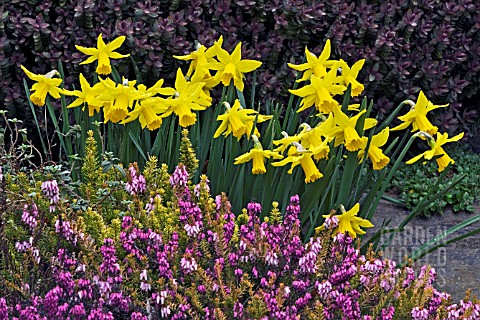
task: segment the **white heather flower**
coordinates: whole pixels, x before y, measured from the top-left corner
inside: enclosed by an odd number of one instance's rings
[[[268,265],[278,266],[278,255],[275,253],[270,251],[266,253],[265,259]]]
[[[198,266],[194,258],[192,258],[186,259],[184,256],[181,260],[181,266],[185,273],[189,273],[194,271],[198,269]]]
[[[170,306],[165,306],[167,307],[162,307],[161,310],[161,315],[163,318],[167,318],[170,314],[171,313]]]

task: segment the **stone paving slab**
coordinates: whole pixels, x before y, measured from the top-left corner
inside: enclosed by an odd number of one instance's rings
[[[472,236],[448,245],[430,253],[416,262],[415,266],[428,264],[435,268],[437,272],[436,289],[451,293],[454,303],[465,297],[465,291],[470,288],[475,295],[480,298],[480,232]],[[444,215],[437,214],[430,217],[415,216],[406,227],[404,232],[396,236],[391,243],[384,251],[385,257],[398,261],[403,261],[405,255],[411,254],[425,242],[459,223],[480,213],[480,204],[476,203],[474,213],[463,212],[455,213],[446,208]],[[406,208],[382,200],[371,222],[376,226],[366,234],[372,234],[378,230],[384,219],[392,219],[388,227],[397,227],[408,216],[409,212]],[[461,234],[480,228],[480,221],[464,229]],[[381,239],[386,239],[388,235],[384,235]]]

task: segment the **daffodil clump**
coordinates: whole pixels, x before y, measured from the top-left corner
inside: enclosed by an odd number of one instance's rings
[[[197,46],[196,51],[184,56],[174,56],[181,60],[192,61],[185,76],[179,67],[173,87],[163,87],[165,80],[161,79],[154,85],[149,88],[135,81],[123,77],[120,82],[108,77],[112,72],[111,59],[119,59],[129,57],[129,55],[116,52],[124,42],[126,36],[121,36],[106,45],[100,33],[98,37],[96,48],[89,48],[77,45],[77,49],[89,57],[79,64],[97,63],[96,71],[99,81],[91,85],[81,72],[79,77],[80,85],[79,90],[66,90],[59,87],[63,79],[54,77],[59,75],[56,69],[44,75],[35,75],[22,66],[28,77],[36,82],[30,90],[34,92],[30,98],[35,105],[44,106],[47,93],[57,99],[62,94],[77,98],[66,108],[72,108],[81,106],[88,107],[89,116],[93,116],[97,112],[103,111],[104,122],[108,122],[125,124],[138,119],[142,128],[153,130],[160,128],[163,119],[174,113],[178,118],[180,126],[188,127],[196,123],[197,119],[196,111],[203,111],[212,105],[210,90],[221,83],[227,87],[231,81],[237,89],[243,91],[245,74],[259,68],[262,63],[254,60],[242,60],[241,53],[241,43],[239,43],[231,54],[222,48],[223,38],[216,41],[212,47],[208,48],[202,45]],[[255,119],[251,115],[257,111],[247,111],[247,117],[242,117],[240,127],[235,127],[234,135],[239,138],[244,134],[249,135]],[[271,117],[261,116],[258,122],[265,121]],[[226,120],[231,126],[234,122]]]
[[[76,98],[66,108],[87,107],[90,116],[100,112],[104,121],[126,125],[137,119],[143,129],[153,130],[160,129],[164,118],[176,115],[180,127],[189,127],[197,123],[199,113],[211,108],[213,101],[210,91],[221,83],[231,94],[224,95],[214,111],[217,123],[212,139],[223,137],[230,139],[228,144],[234,144],[232,137],[239,141],[246,136],[242,150],[234,149],[235,165],[251,162],[251,173],[255,175],[266,174],[267,164],[277,167],[290,166],[287,174],[292,174],[299,165],[304,174],[304,182],[308,184],[333,175],[322,172],[331,158],[336,160],[335,165],[328,167],[345,174],[354,171],[356,165],[368,163],[376,171],[384,170],[390,162],[386,146],[390,132],[407,129],[411,126],[415,136],[427,140],[431,149],[405,163],[410,164],[422,159],[436,159],[440,172],[454,162],[441,147],[448,142],[457,141],[463,137],[463,133],[450,139],[446,133],[442,134],[427,118],[428,112],[447,105],[435,105],[420,91],[416,102],[406,100],[400,105],[409,105],[412,109],[398,118],[402,123],[390,129],[388,125],[396,114],[387,122],[379,124],[377,120],[369,117],[371,107],[367,107],[366,99],[362,104],[349,104],[350,99],[362,94],[364,87],[357,78],[365,62],[363,59],[350,65],[342,59],[336,60],[331,58],[331,44],[328,40],[318,58],[306,48],[306,62],[298,65],[288,64],[291,68],[301,73],[297,81],[302,87],[289,91],[300,98],[297,116],[305,121],[296,128],[284,131],[278,130],[280,114],[262,115],[256,110],[247,108],[243,95],[245,74],[261,67],[260,61],[242,59],[242,42],[238,43],[231,53],[222,48],[223,40],[222,36],[210,47],[198,44],[192,53],[174,58],[191,62],[185,74],[179,67],[172,87],[164,86],[167,80],[159,79],[151,88],[126,78],[108,77],[112,72],[111,59],[121,59],[130,55],[114,52],[124,43],[125,37],[119,37],[106,45],[99,34],[96,48],[76,47],[83,53],[89,56],[82,64],[97,62],[98,81],[92,84],[80,73],[80,88],[72,91],[60,88],[62,81],[55,70],[45,75],[36,75],[23,68],[29,78],[37,82],[32,87],[31,101],[38,106],[44,105],[48,94],[57,99],[62,94]],[[349,233],[352,237],[364,233],[361,227],[371,227],[371,222],[356,216],[360,204],[356,203],[350,211],[345,211],[338,216],[340,233]],[[272,130],[262,143],[257,125],[274,118]],[[331,196],[332,206],[347,205],[348,196]],[[343,187],[347,187],[348,182],[341,178]],[[343,103],[338,102],[343,94]],[[206,158],[206,163],[213,160]]]

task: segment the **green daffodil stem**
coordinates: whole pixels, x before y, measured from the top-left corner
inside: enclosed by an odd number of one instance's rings
[[[366,208],[366,215],[360,215],[370,221],[385,191],[388,187],[393,176],[397,171],[398,168],[401,164],[404,157],[411,146],[411,145],[416,138],[416,135],[412,135],[403,149],[399,156],[394,163],[392,168],[385,179],[381,183],[381,189],[377,192],[373,201],[370,205],[367,203],[363,204]]]
[[[405,104],[407,104],[411,106],[410,101],[414,105],[413,101],[409,100],[404,100],[406,101],[401,102],[393,111],[382,123],[377,129],[376,127],[375,133],[381,132],[383,129],[390,125],[390,124],[395,118]]]

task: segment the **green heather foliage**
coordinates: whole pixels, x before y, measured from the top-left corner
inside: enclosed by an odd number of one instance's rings
[[[214,197],[209,192],[208,179],[203,175],[199,185],[193,185],[183,164],[179,164],[172,175],[152,157],[141,174],[135,164],[129,165],[126,178],[113,166],[104,173],[98,172],[99,159],[94,156],[93,134],[89,133],[83,169],[84,181],[74,183],[62,176],[61,167],[46,167],[26,173],[11,169],[0,171],[0,318],[41,319],[123,319],[263,319],[267,318],[288,319],[463,319],[480,315],[480,301],[468,294],[461,304],[453,304],[449,295],[434,288],[435,271],[426,265],[415,271],[410,265],[398,268],[396,264],[370,249],[362,256],[358,250],[359,244],[343,233],[332,238],[335,222],[304,244],[301,239],[299,196],[292,196],[285,211],[280,212],[277,203],[263,222],[259,219],[261,203],[251,202],[241,213],[234,212],[225,193]],[[180,156],[192,162],[187,140]]]
[[[456,165],[449,174],[447,180],[439,181],[439,175],[436,171],[436,167],[431,162],[421,163],[415,165],[402,167],[392,181],[392,186],[400,191],[400,198],[408,209],[412,209],[432,193],[433,189],[438,188],[442,189],[449,180],[453,180],[464,174],[465,176],[459,183],[447,191],[443,196],[427,205],[419,214],[429,216],[436,213],[443,213],[444,208],[448,206],[452,208],[454,212],[465,210],[471,212],[475,210],[473,206],[474,201],[479,199],[480,195],[480,187],[479,183],[480,177],[480,155],[474,154],[468,150],[464,150],[458,146],[449,153],[457,160]]]
[[[262,61],[264,65],[258,78],[257,95],[264,101],[280,93],[286,95],[293,82],[293,71],[287,68],[287,62],[298,63],[302,61],[305,45],[318,55],[326,39],[331,39],[334,49],[333,58],[342,58],[349,63],[365,58],[367,62],[360,77],[365,80],[365,89],[378,104],[378,113],[388,115],[396,105],[407,97],[414,98],[420,89],[439,103],[451,103],[448,112],[436,117],[435,122],[445,131],[467,130],[478,114],[475,103],[479,96],[480,76],[480,2],[472,0],[452,1],[425,0],[415,1],[369,1],[361,0],[315,1],[211,1],[200,0],[180,1],[125,1],[121,0],[101,1],[86,0],[82,1],[19,0],[2,2],[0,12],[0,99],[14,118],[32,120],[25,112],[25,99],[22,92],[20,67],[21,63],[34,72],[43,74],[56,67],[59,57],[65,62],[66,84],[70,86],[80,71],[90,74],[92,66],[77,67],[83,56],[73,46],[79,42],[87,46],[92,46],[101,32],[108,41],[119,35],[127,36],[125,52],[130,52],[137,63],[142,78],[148,86],[161,77],[171,79],[180,63],[172,57],[192,51],[195,40],[209,47],[222,34],[226,38],[225,47],[230,51],[239,40],[244,44],[243,57]],[[134,73],[130,59],[118,64],[122,74]]]

